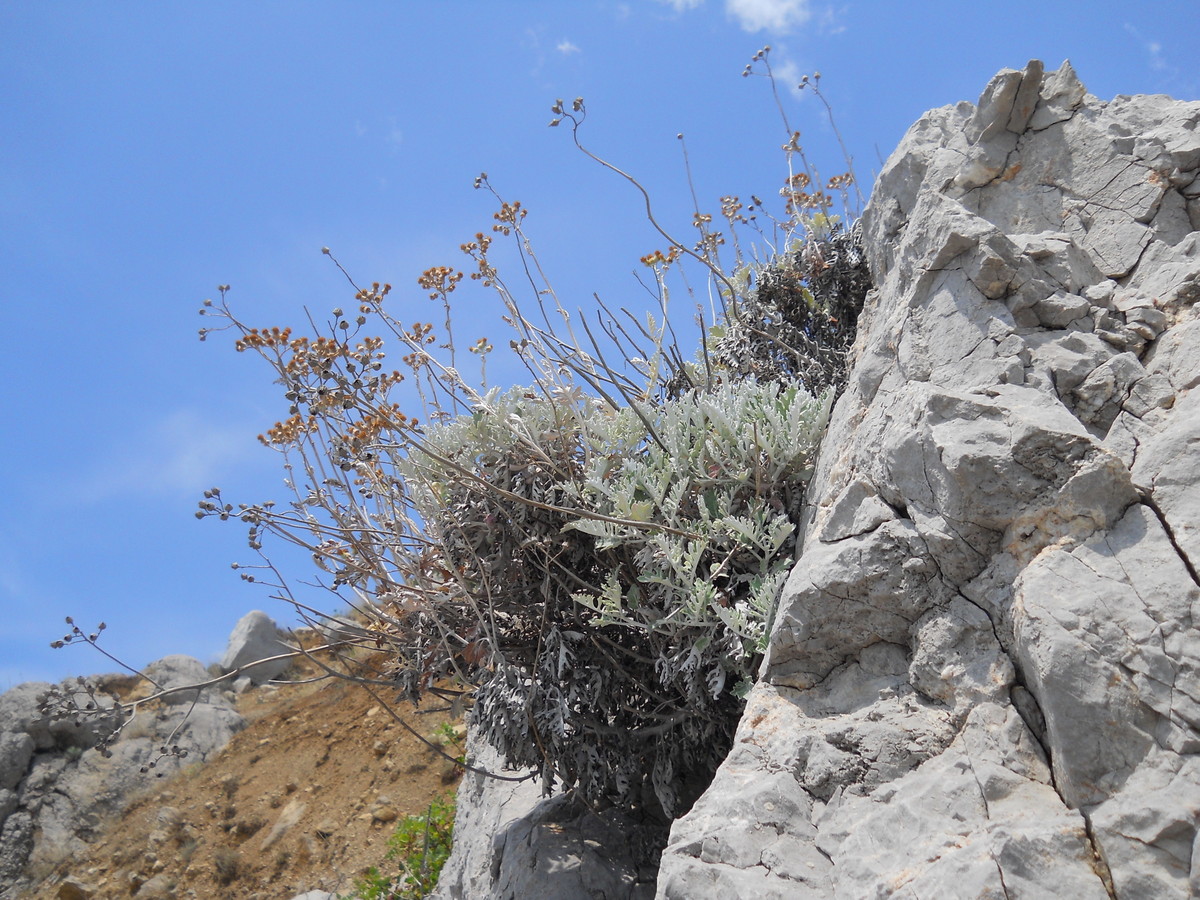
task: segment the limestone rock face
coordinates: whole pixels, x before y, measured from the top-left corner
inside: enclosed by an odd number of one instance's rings
[[[535,897],[547,900],[573,900],[584,897],[601,897],[616,900],[648,900],[654,896],[657,848],[663,846],[661,828],[650,834],[615,810],[595,813],[571,801],[566,794],[544,799],[539,778],[525,778],[537,773],[505,771],[502,758],[474,729],[468,736],[468,763],[479,770],[501,774],[510,780],[496,780],[468,770],[458,789],[453,850],[441,873],[434,897],[444,900],[472,900],[489,897]]]
[[[913,126],[884,168],[863,221],[875,288],[862,315],[850,382],[836,405],[811,487],[802,553],[782,596],[760,683],[753,689],[731,753],[707,793],[674,825],[657,884],[659,897],[1189,897],[1200,892],[1200,403],[1200,103],[1122,96],[1106,104],[1087,94],[1068,63],[1050,74],[1033,61],[1023,70],[998,73],[977,102],[932,110]]]

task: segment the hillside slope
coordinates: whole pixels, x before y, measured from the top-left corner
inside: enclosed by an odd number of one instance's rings
[[[86,851],[50,874],[26,897],[194,897],[285,898],[308,890],[349,891],[370,866],[383,866],[387,841],[400,817],[424,813],[433,799],[456,789],[459,771],[409,733],[363,689],[344,681],[327,680],[312,685],[253,689],[240,697],[237,705],[250,724],[210,761],[188,767],[179,776],[155,782],[149,774],[145,793],[102,829]],[[435,729],[450,719],[445,711],[395,707],[424,736],[433,738]]]

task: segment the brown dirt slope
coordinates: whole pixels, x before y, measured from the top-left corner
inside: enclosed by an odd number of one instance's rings
[[[284,900],[309,889],[348,892],[371,865],[389,871],[384,860],[388,839],[401,817],[424,813],[432,799],[456,788],[460,771],[397,724],[387,710],[359,687],[340,679],[315,684],[253,690],[241,697],[239,709],[251,722],[218,756],[171,779],[154,783],[91,845],[89,853],[57,871],[28,896],[40,899],[70,897],[113,898],[245,898],[249,900]],[[435,728],[451,719],[447,710],[433,711],[434,701],[416,711],[404,703],[394,707],[416,730],[436,743]]]

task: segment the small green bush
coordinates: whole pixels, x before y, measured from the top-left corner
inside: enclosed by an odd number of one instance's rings
[[[446,796],[433,801],[424,815],[406,816],[399,824],[389,839],[385,859],[397,867],[398,873],[386,876],[378,867],[372,867],[365,876],[356,882],[354,890],[345,900],[419,900],[429,895],[435,888],[442,869],[451,852],[454,820],[454,803],[452,797]]]

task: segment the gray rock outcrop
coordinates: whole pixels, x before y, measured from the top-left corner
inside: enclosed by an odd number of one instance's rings
[[[214,687],[177,691],[138,710],[131,719],[113,711],[112,698],[94,686],[111,680],[103,675],[92,679],[69,679],[58,685],[26,682],[0,695],[0,898],[15,898],[98,835],[105,821],[120,812],[139,793],[155,785],[155,776],[168,776],[219,751],[246,722],[231,704],[231,695]],[[191,657],[174,655],[150,664],[145,673],[161,688],[179,688],[211,679],[202,663]],[[172,754],[172,746],[187,754]]]
[[[1033,61],[1022,71],[1001,71],[978,101],[931,111],[912,127],[881,174],[863,223],[875,287],[861,318],[849,383],[834,412],[810,489],[802,552],[783,593],[760,683],[752,690],[732,751],[706,794],[673,826],[656,885],[659,898],[924,896],[1183,897],[1200,895],[1200,574],[1200,314],[1200,105],[1156,97],[1119,97],[1107,104],[1087,94],[1068,63],[1050,74]],[[574,825],[538,830],[541,801],[529,790],[467,777],[460,791],[455,850],[440,887],[440,896],[509,896],[514,861],[530,895],[557,890],[561,867],[548,863],[562,841],[581,843]]]
[[[290,659],[275,659],[280,655],[289,653],[290,648],[281,641],[276,623],[265,612],[256,610],[248,613],[239,620],[230,638],[226,649],[219,662],[225,673],[241,668],[252,684],[259,685],[277,677],[285,671],[291,663]]]
[[[802,553],[782,596],[760,683],[753,689],[732,750],[705,796],[674,826],[657,883],[659,898],[929,896],[1184,898],[1200,894],[1200,577],[1200,315],[1200,103],[1122,96],[1106,104],[1087,94],[1068,64],[1049,74],[1033,63],[997,74],[978,101],[930,111],[915,124],[884,167],[863,222],[875,289],[862,315],[850,382],[835,408],[811,487]]]
[[[505,771],[499,754],[473,730],[468,737],[468,763],[478,771],[467,771],[458,790],[453,850],[444,867],[434,897],[440,900],[472,900],[485,897],[537,897],[546,900],[574,900],[581,897],[639,900],[654,897],[657,853],[664,837],[628,820],[615,809],[596,814],[561,794],[547,798],[543,796],[540,779],[521,778],[532,773]],[[494,780],[481,772],[499,773],[507,780]]]

